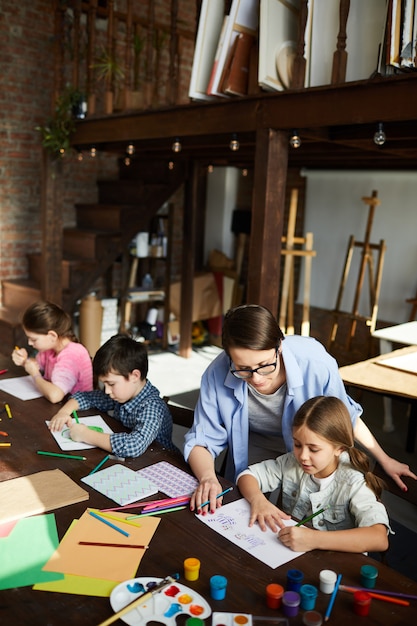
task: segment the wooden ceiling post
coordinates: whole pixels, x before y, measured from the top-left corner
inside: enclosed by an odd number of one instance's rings
[[[287,132],[270,129],[262,129],[257,132],[256,139],[254,174],[254,186],[252,202],[252,213],[249,252],[247,295],[247,302],[265,305],[277,317],[278,311],[280,276],[281,240],[283,232],[283,224],[285,204],[285,193],[288,162],[288,136]]]
[[[202,169],[197,161],[191,161],[188,165],[188,169],[184,192],[183,233],[181,284],[180,313],[180,332],[179,355],[186,358],[190,358],[192,351],[192,330],[193,296],[193,286],[195,267],[195,247],[197,224],[197,214],[199,210],[199,191]]]

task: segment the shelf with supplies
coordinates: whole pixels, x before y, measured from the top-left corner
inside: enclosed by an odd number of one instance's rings
[[[124,332],[138,325],[137,320],[138,315],[144,318],[142,324],[149,324],[153,329],[162,309],[163,330],[161,339],[162,347],[166,348],[168,344],[167,321],[169,321],[170,309],[171,258],[172,240],[172,225],[173,207],[169,204],[165,210],[154,217],[149,226],[149,232],[138,234],[130,251],[130,268],[127,283],[123,290],[121,301],[120,331]]]

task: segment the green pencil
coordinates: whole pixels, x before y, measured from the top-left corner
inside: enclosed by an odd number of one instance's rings
[[[129,520],[137,518],[142,518],[146,516],[157,516],[166,513],[182,510],[188,507],[186,506],[181,506],[177,507],[170,508],[164,509],[159,510],[161,511],[156,511],[147,513],[143,513],[139,515],[137,515],[126,517],[126,520]]]
[[[318,515],[324,512],[328,507],[325,507],[317,511],[305,519],[297,523],[295,526],[299,527],[299,526],[303,525],[307,522],[311,520]]]
[[[73,459],[78,460],[88,460],[85,458],[87,457],[68,454],[57,453],[51,452],[41,451],[37,451],[37,454],[41,455],[50,456],[56,457]]]
[[[79,424],[79,420],[76,410],[74,410],[73,413],[74,418],[77,424]]]

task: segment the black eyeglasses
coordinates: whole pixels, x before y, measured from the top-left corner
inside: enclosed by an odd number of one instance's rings
[[[233,362],[230,358],[229,369],[232,374],[237,378],[242,379],[248,379],[252,377],[256,373],[262,376],[266,376],[269,374],[273,373],[276,369],[278,361],[278,346],[275,351],[275,362],[270,364],[266,364],[258,367],[254,369],[232,369]]]

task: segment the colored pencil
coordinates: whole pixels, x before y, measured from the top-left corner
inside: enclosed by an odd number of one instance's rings
[[[353,593],[357,591],[363,591],[374,595],[371,596],[382,600],[383,599],[387,601],[392,601],[397,604],[403,604],[403,601],[407,603],[403,605],[409,605],[408,599],[417,599],[417,595],[405,594],[402,593],[376,589],[370,589],[362,587],[351,586],[347,585],[340,585],[340,590],[349,592]]]
[[[6,412],[9,418],[12,418],[13,417],[11,411],[11,410],[8,404],[6,402],[4,406],[6,411]]]
[[[82,456],[67,454],[50,452],[42,451],[37,451],[37,454],[42,455],[49,456],[79,460],[87,460],[86,457]]]
[[[141,515],[143,515],[147,513],[174,508],[178,506],[186,505],[189,503],[185,501],[176,501],[174,502],[169,504],[161,505],[157,506],[147,507],[143,509]]]
[[[160,506],[164,506],[173,504],[177,504],[189,502],[191,500],[191,496],[181,496],[179,497],[166,499],[154,501],[144,503],[144,511],[152,509]]]
[[[1,444],[0,442],[0,447],[10,447],[11,445],[11,443],[9,442],[2,442]]]
[[[152,589],[142,594],[130,603],[115,613],[110,617],[104,621],[97,626],[107,626],[115,622],[121,617],[135,608],[146,602],[154,595],[161,592],[164,589],[179,579],[179,574],[174,574],[173,576],[169,576],[164,579],[159,583],[155,585]]]
[[[74,418],[77,424],[81,423],[79,421],[79,420],[76,410],[74,410],[73,413]]]
[[[328,605],[325,613],[324,620],[324,621],[328,621],[336,598],[342,577],[342,574],[338,574],[337,580]]]
[[[8,372],[8,371],[7,369],[3,369],[1,370],[0,371],[0,375],[2,375]]]
[[[144,549],[148,549],[149,547],[148,545],[126,544],[109,543],[99,542],[80,541],[79,540],[78,545],[90,546],[111,547],[131,548]]]
[[[129,520],[134,519],[140,517],[140,518],[148,516],[158,515],[171,512],[182,510],[187,508],[187,506],[177,506],[179,507],[167,508],[152,512],[149,512],[137,515],[127,517],[126,519]]]
[[[230,487],[224,490],[216,496],[216,500],[217,499],[221,497],[225,494],[233,490],[233,487]],[[201,504],[199,508],[201,509],[202,508],[210,503],[210,500],[207,501]]]
[[[294,526],[299,527],[303,525],[307,522],[311,520],[318,515],[322,513],[326,510],[326,506],[325,508],[322,508],[316,512],[304,519],[298,522],[298,523]]]
[[[107,525],[127,537],[129,536],[129,533],[128,533],[114,524],[108,520],[95,513],[95,512],[90,510],[89,513],[91,515],[96,519]]]
[[[118,517],[114,515],[110,515],[107,513],[105,513],[100,510],[94,510],[94,512],[95,512],[102,517],[116,521],[123,523],[129,524],[138,528],[142,527],[141,526],[140,524],[130,521],[125,518],[125,519]]]
[[[108,459],[109,461],[110,455],[111,454],[109,454],[105,456],[97,465],[89,474],[89,475],[93,474],[101,468]]]

